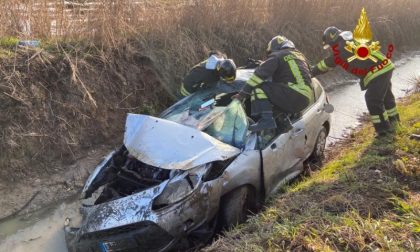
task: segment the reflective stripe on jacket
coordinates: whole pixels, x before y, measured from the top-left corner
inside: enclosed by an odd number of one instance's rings
[[[332,46],[333,54],[326,58],[320,61],[312,70],[313,76],[324,73],[330,70],[338,65],[348,72],[354,75],[359,77],[361,79],[360,84],[362,90],[365,90],[370,82],[375,78],[388,72],[395,68],[393,64],[390,59],[387,59],[385,55],[378,51],[376,52],[372,52],[371,55],[378,60],[376,62],[370,59],[363,60],[355,59],[349,63],[347,59],[354,56],[354,52],[350,52],[345,49],[346,41],[342,39],[340,39],[337,44]],[[360,44],[356,41],[352,41],[356,46]]]
[[[376,53],[372,53],[372,57],[373,56],[379,60],[382,63],[381,65],[377,65],[373,71],[369,71],[363,79],[363,84],[365,88],[366,88],[370,81],[377,77],[394,69],[395,67],[391,60],[387,59],[386,58],[383,54],[379,52],[374,52]],[[383,63],[387,62],[384,65]]]
[[[210,85],[216,84],[219,79],[219,75],[218,75],[216,70],[206,69],[207,60],[206,60],[194,66],[184,78],[180,90],[181,95],[186,96],[190,95],[192,93],[197,91],[201,88],[208,88],[212,86]]]
[[[277,83],[279,85],[287,85],[292,89],[305,96],[312,103],[314,96],[311,84],[311,76],[308,64],[302,53],[295,49],[283,49],[272,53],[271,53],[266,61],[262,62],[260,66],[256,69],[254,73],[247,82],[244,92],[249,94],[251,90],[257,87],[265,81],[271,78],[273,83]],[[269,94],[271,95],[275,96],[275,94]]]

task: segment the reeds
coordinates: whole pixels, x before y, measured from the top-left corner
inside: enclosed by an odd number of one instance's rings
[[[315,0],[311,1],[279,0],[216,0],[212,1],[198,0],[152,0],[121,0],[113,1],[107,0],[70,2],[59,0],[10,0],[0,6],[0,36],[15,36],[25,39],[72,41],[85,40],[105,47],[119,47],[132,40],[140,40],[146,47],[145,49],[161,50],[179,64],[191,64],[202,57],[203,50],[210,48],[218,48],[226,51],[229,55],[242,60],[249,56],[262,57],[265,45],[272,36],[281,33],[293,40],[309,56],[314,57],[319,55],[321,33],[326,26],[335,25],[343,29],[353,30],[362,7],[366,8],[375,37],[385,44],[393,43],[399,48],[405,45],[413,45],[420,40],[420,2],[415,0],[392,1],[388,0],[371,1],[353,0]]]

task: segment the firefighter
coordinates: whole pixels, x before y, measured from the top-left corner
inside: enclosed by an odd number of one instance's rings
[[[180,90],[180,92],[183,97],[190,95],[190,94],[199,90],[213,87],[220,80],[221,80],[227,83],[231,83],[235,80],[236,76],[236,65],[232,59],[226,59],[225,55],[217,51],[211,51],[209,55],[208,59],[194,66],[190,71],[184,78]]]
[[[256,123],[250,126],[250,131],[259,131],[267,129],[272,129],[277,127],[276,123],[273,117],[273,110],[272,104],[279,110],[284,113],[298,113],[308,106],[314,100],[314,94],[311,82],[310,66],[307,63],[306,59],[303,54],[296,49],[293,42],[284,37],[279,35],[269,41],[267,50],[268,58],[258,66],[244,87],[234,98],[242,100],[251,95],[251,116],[260,118]],[[290,127],[290,121],[286,118],[282,118],[284,121],[282,127]]]
[[[343,31],[335,27],[329,27],[324,31],[323,38],[324,49],[332,48],[334,54],[324,59],[311,69],[313,76],[325,73],[339,64],[347,71],[359,77],[361,90],[366,90],[365,97],[366,104],[373,124],[378,137],[384,136],[388,133],[393,131],[394,127],[399,124],[399,117],[394,96],[391,89],[392,86],[391,79],[394,66],[390,59],[387,59],[380,51],[372,52],[371,55],[378,60],[376,62],[370,59],[362,60],[358,59],[348,62],[348,57],[354,57],[354,53],[346,49],[347,41],[354,43],[357,47],[358,43],[353,37],[353,34],[349,31]]]

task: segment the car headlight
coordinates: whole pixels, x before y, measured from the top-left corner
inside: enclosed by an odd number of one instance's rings
[[[202,165],[195,168],[182,172],[170,179],[169,183],[168,183],[163,191],[159,196],[154,199],[152,209],[155,210],[175,203],[181,200],[191,194],[197,186],[200,181],[201,177],[205,174],[208,165]]]

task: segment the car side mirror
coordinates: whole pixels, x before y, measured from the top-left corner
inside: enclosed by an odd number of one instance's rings
[[[330,104],[326,103],[325,105],[324,103],[324,111],[328,113],[332,113],[334,110],[334,106]]]

